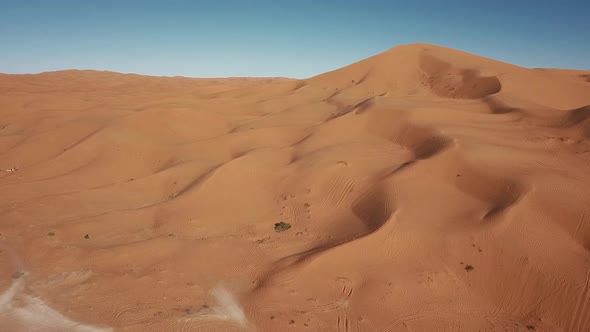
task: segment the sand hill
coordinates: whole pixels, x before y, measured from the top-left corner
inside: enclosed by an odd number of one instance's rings
[[[308,79],[258,78],[205,79],[165,78],[92,71],[65,71],[28,75],[0,75],[0,324],[2,331],[530,331],[590,332],[590,85],[588,71],[525,68],[434,45],[404,45],[346,67]]]

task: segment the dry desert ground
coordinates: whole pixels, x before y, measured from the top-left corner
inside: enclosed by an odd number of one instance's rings
[[[435,45],[405,44],[352,65],[307,79],[265,78],[195,79],[70,70],[30,75],[0,75],[0,331],[50,331],[339,331],[433,331],[590,332],[590,71],[525,68]]]

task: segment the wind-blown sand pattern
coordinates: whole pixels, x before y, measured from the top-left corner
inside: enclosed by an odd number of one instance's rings
[[[434,45],[404,45],[346,67],[304,80],[243,78],[214,79],[164,78],[91,71],[66,71],[29,75],[0,75],[0,240],[5,244],[0,253],[0,325],[3,331],[542,331],[582,332],[590,330],[590,77],[587,71],[524,68]],[[274,223],[289,223],[292,228],[276,233]]]

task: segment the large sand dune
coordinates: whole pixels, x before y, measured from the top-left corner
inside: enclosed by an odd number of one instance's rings
[[[212,79],[164,78],[91,71],[64,71],[31,75],[0,75],[0,331],[547,331],[590,332],[590,72],[550,69],[528,69],[434,45],[404,45],[346,67],[307,79]],[[293,226],[285,231],[275,232],[275,222]]]

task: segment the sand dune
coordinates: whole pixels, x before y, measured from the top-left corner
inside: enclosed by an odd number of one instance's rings
[[[262,78],[197,79],[152,77],[93,71],[64,71],[30,75],[0,75],[0,237],[1,242],[0,325],[2,331],[510,331],[590,331],[590,84],[587,71],[525,68],[434,45],[406,44],[346,67],[308,79]],[[274,223],[289,223],[292,228],[276,233]]]

